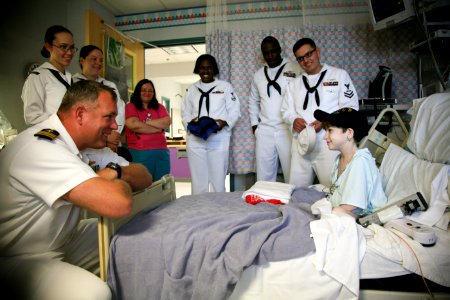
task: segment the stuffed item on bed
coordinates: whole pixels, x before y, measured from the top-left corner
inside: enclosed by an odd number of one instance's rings
[[[257,181],[252,187],[243,193],[242,197],[247,203],[252,204],[256,204],[262,202],[268,202],[274,204],[288,204],[295,187],[294,185],[285,183],[277,182],[261,181]]]

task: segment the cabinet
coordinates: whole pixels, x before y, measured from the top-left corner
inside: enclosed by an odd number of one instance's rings
[[[169,146],[170,155],[171,169],[171,173],[174,177],[177,181],[177,179],[185,180],[189,180],[191,179],[191,175],[189,169],[188,160],[186,152],[186,147],[184,146]]]

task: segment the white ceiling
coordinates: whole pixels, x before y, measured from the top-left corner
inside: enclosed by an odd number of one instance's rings
[[[170,47],[156,48],[150,48],[145,50],[145,60],[146,64],[160,64],[171,63],[186,62],[195,61],[198,56],[205,53],[205,44],[194,44],[192,45],[187,45]]]

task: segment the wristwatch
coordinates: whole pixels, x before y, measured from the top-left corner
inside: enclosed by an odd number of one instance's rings
[[[120,165],[116,163],[112,162],[111,162],[106,165],[106,168],[109,168],[115,170],[117,173],[117,178],[120,179],[122,174],[122,170]]]

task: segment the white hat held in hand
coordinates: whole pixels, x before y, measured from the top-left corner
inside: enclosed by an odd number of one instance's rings
[[[316,132],[314,128],[314,127],[307,125],[304,130],[303,130],[298,134],[297,139],[297,145],[298,151],[301,155],[305,155],[308,154],[314,149],[316,140]]]

